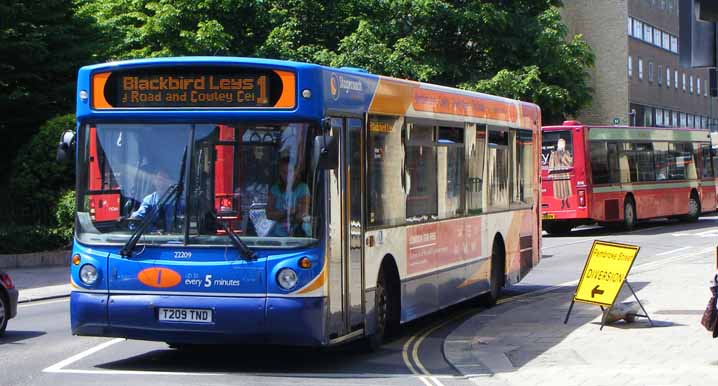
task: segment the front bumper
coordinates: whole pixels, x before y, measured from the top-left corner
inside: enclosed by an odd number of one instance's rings
[[[99,336],[193,344],[268,344],[314,346],[325,345],[329,342],[325,335],[325,298],[257,297],[221,297],[146,295],[112,295],[93,293],[73,292],[71,296],[71,324],[73,335]],[[158,311],[159,307],[178,308],[211,309],[213,313],[213,323],[172,322],[158,321]]]

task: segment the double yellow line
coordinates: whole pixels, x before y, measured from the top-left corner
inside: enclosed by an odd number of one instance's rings
[[[419,357],[419,349],[424,340],[430,335],[441,328],[476,311],[474,310],[467,310],[434,326],[429,327],[410,337],[403,346],[402,353],[403,360],[405,365],[413,374],[418,376],[419,380],[426,386],[444,386],[437,376],[433,374],[425,368]]]

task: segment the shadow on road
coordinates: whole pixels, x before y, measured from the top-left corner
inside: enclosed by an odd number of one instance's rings
[[[15,331],[7,329],[5,335],[0,337],[0,345],[5,344],[14,344],[18,342],[44,335],[47,333],[43,331]]]
[[[715,213],[701,217],[697,222],[686,222],[675,219],[656,219],[639,222],[634,230],[629,232],[616,227],[594,225],[588,226],[583,226],[573,229],[570,233],[563,235],[553,235],[544,233],[543,237],[548,238],[594,237],[601,236],[610,236],[628,234],[638,232],[643,235],[655,235],[667,232],[665,227],[669,226],[671,232],[675,233],[680,232],[706,230],[718,226],[718,217]]]

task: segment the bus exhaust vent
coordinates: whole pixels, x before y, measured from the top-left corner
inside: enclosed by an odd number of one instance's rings
[[[606,220],[615,220],[619,219],[619,200],[606,200],[605,203],[605,216]]]

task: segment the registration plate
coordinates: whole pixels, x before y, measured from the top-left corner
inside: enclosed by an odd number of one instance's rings
[[[158,308],[159,316],[158,314],[159,321],[187,322],[204,323],[212,323],[212,310],[204,309],[195,309],[173,308]]]
[[[543,214],[542,217],[543,220],[551,220],[555,219],[555,214],[549,213],[545,213],[547,214]]]

